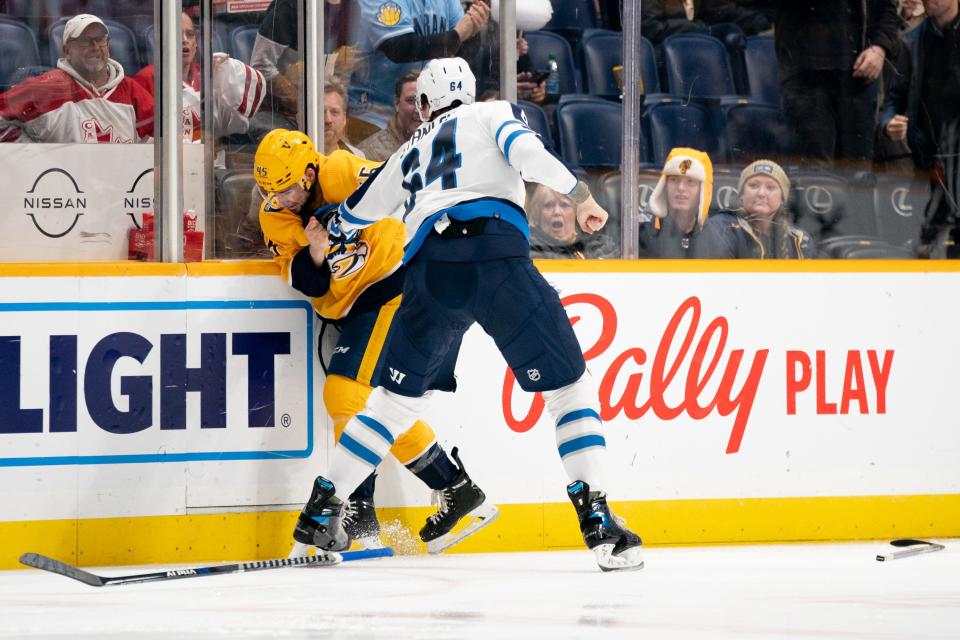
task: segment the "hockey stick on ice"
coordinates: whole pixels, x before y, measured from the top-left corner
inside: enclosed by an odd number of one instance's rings
[[[74,566],[40,554],[29,552],[22,555],[19,560],[24,565],[62,575],[95,587],[139,583],[237,573],[296,566],[312,565],[331,566],[347,561],[392,556],[394,549],[388,547],[381,549],[339,553],[319,552],[315,555],[296,558],[275,559],[242,563],[170,570],[141,574],[111,577],[97,575]]]
[[[900,539],[893,540],[890,544],[896,547],[902,547],[903,549],[886,554],[876,556],[876,561],[890,561],[921,554],[939,551],[945,549],[944,545],[932,542],[914,539]]]

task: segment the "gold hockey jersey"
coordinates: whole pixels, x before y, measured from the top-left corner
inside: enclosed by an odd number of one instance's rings
[[[329,287],[325,294],[311,299],[319,316],[332,321],[342,320],[352,311],[377,307],[400,294],[402,289],[402,277],[401,270],[405,236],[404,223],[394,219],[385,219],[362,230],[355,242],[336,244],[328,248],[326,260],[330,271]],[[342,202],[382,163],[365,160],[346,151],[338,150],[327,156],[322,156],[317,181],[308,200],[299,213],[286,209],[272,209],[266,201],[261,205],[259,218],[265,241],[281,271],[282,277],[292,286],[291,265],[295,256],[309,244],[304,229],[309,218],[318,207]]]

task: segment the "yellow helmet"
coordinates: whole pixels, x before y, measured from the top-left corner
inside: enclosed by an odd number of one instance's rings
[[[262,191],[266,193],[280,193],[299,182],[308,191],[312,185],[304,180],[304,174],[311,164],[319,175],[322,156],[316,150],[313,143],[305,133],[296,130],[274,129],[265,136],[260,143],[255,154],[254,169],[255,180]]]

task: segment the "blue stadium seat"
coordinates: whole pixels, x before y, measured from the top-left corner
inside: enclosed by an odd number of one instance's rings
[[[734,210],[740,207],[739,190],[739,184],[740,170],[715,165],[713,187],[712,200],[709,211],[710,215],[722,210]]]
[[[249,64],[256,37],[260,27],[256,25],[244,25],[231,30],[229,39],[233,57],[238,59],[245,63]]]
[[[0,15],[0,91],[14,85],[12,78],[20,68],[36,66],[40,64],[39,51],[35,35],[27,25],[15,19]]]
[[[686,98],[713,98],[736,94],[732,72],[726,48],[722,42],[711,36],[693,33],[683,33],[670,36],[661,44],[668,93]]]
[[[651,42],[647,38],[640,36],[640,62],[641,66],[640,75],[644,85],[644,90],[646,94],[656,94],[661,92],[661,88],[657,63],[656,52]]]
[[[774,38],[767,36],[756,36],[747,38],[747,45],[745,53],[745,65],[746,77],[749,88],[749,95],[753,98],[777,106],[781,104],[778,64],[774,46]]]
[[[743,100],[726,108],[723,128],[724,144],[730,164],[745,165],[761,158],[768,158],[781,161],[784,156],[790,154],[793,148],[791,141],[792,135],[779,108],[768,104],[751,102],[747,100]]]
[[[137,39],[132,30],[127,26],[108,18],[101,18],[109,32],[110,40],[109,45],[110,57],[120,63],[124,70],[125,75],[132,77],[140,70],[141,66]],[[69,18],[64,17],[51,24],[47,29],[49,60],[50,66],[56,66],[58,60],[63,54],[63,44],[62,40],[64,27]]]
[[[594,168],[611,168],[620,166],[622,145],[622,108],[620,104],[590,96],[568,96],[557,105],[556,116],[561,154],[564,160],[570,164],[587,169]]]
[[[547,70],[549,55],[553,54],[557,60],[560,78],[559,87],[560,94],[568,94],[579,93],[579,81],[572,50],[568,42],[562,36],[546,31],[531,31],[524,34],[529,46],[529,54],[534,70]]]
[[[7,78],[5,85],[0,85],[0,90],[4,90],[12,87],[29,78],[38,76],[49,71],[54,69],[46,65],[32,65],[19,68],[12,72]]]
[[[531,129],[540,135],[544,142],[552,146],[554,145],[554,141],[550,129],[548,117],[542,108],[538,105],[532,102],[520,100],[517,103],[526,116]]]
[[[696,103],[685,102],[680,100],[663,100],[647,107],[643,116],[643,121],[650,140],[651,160],[658,165],[662,165],[671,149],[675,147],[691,147],[705,152],[713,159],[723,159],[722,149],[717,131],[717,126],[713,113],[703,106]]]
[[[621,32],[598,29],[584,31],[579,50],[581,55],[583,75],[586,92],[592,95],[605,96],[617,96],[621,93],[617,85],[613,71],[614,66],[622,65],[623,57],[623,36]]]
[[[154,64],[154,38],[155,30],[154,25],[149,25],[140,33],[141,49],[143,53],[143,59],[145,64]],[[221,52],[230,53],[224,46],[219,34],[220,33],[214,32],[213,41],[214,52]],[[202,39],[198,34],[197,45],[197,59],[200,60],[203,45]]]

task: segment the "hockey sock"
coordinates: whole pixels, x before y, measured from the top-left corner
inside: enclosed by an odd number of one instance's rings
[[[458,470],[453,464],[446,453],[438,444],[434,443],[419,457],[405,465],[408,469],[430,488],[434,490],[440,490],[451,484],[458,474]]]
[[[328,479],[336,486],[336,496],[344,501],[370,473],[374,471],[389,451],[397,435],[410,428],[429,403],[427,395],[413,398],[395,394],[378,387],[369,396],[364,410],[349,420],[332,455]]]
[[[351,498],[373,498],[375,490],[376,473],[371,473],[351,494]]]
[[[596,392],[593,388],[589,372],[585,372],[583,376],[576,382],[560,389],[542,393],[547,407],[555,421],[557,444],[562,463],[570,481],[582,480],[588,484],[592,490],[601,491],[604,484],[603,466],[606,458],[605,440],[599,415],[599,405]]]

